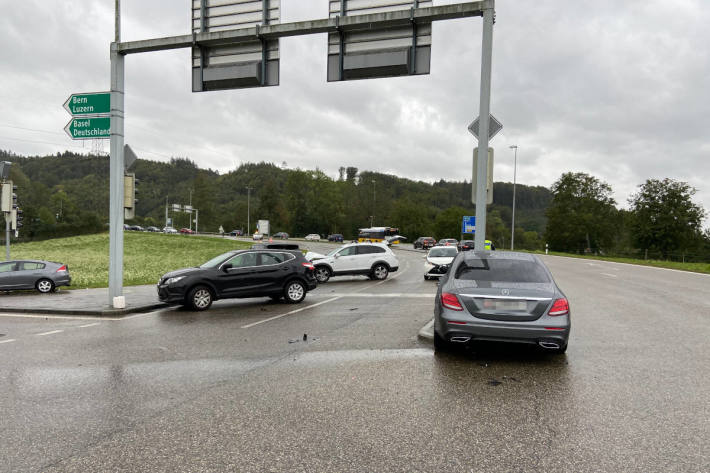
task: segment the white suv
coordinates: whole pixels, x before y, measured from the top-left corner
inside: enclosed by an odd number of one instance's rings
[[[305,255],[307,259],[313,263],[315,267],[316,280],[320,283],[326,283],[332,276],[345,275],[365,275],[372,279],[382,280],[386,279],[389,273],[397,271],[399,264],[397,259],[392,251],[386,244],[374,243],[350,243],[332,251],[327,255],[322,255],[310,252]]]

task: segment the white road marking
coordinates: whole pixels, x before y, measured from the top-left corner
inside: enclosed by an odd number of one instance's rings
[[[15,339],[6,339],[8,340],[4,340],[0,341],[0,344],[13,342],[17,340]]]
[[[275,316],[250,324],[242,326],[241,328],[246,329],[274,320],[296,313],[315,307],[321,305],[340,299],[340,297],[333,297],[333,298],[323,301],[304,307],[290,311],[286,313]]]
[[[0,317],[25,318],[37,318],[54,319],[77,320],[95,320],[100,317],[103,320],[121,320],[117,319],[106,318],[98,316],[64,316],[60,315],[40,314],[11,313],[0,313]]]
[[[63,332],[65,330],[55,330],[51,331],[37,334],[35,335],[39,336],[44,336],[59,333]]]
[[[421,294],[399,293],[335,293],[327,294],[330,296],[344,298],[349,297],[380,298],[434,298],[436,294]]]
[[[92,323],[78,326],[81,328],[85,328],[95,326],[101,324],[98,322],[94,322],[96,323]]]
[[[600,274],[613,278],[618,278],[618,276],[613,274],[607,273],[600,273]]]

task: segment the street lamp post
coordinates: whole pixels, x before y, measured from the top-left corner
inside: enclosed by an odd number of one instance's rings
[[[371,220],[371,227],[375,226],[374,225],[374,221],[376,202],[376,180],[374,179],[372,180],[373,186],[373,206]]]
[[[514,175],[513,192],[512,211],[511,234],[511,251],[514,250],[515,215],[516,197],[516,188],[517,166],[517,153],[518,145],[513,145],[508,148],[514,149]]]
[[[247,219],[247,230],[244,234],[250,234],[250,192],[253,188],[248,186],[246,188],[248,192],[248,200]]]

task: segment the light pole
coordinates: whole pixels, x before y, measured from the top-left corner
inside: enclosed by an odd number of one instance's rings
[[[376,180],[374,179],[372,180],[373,186],[373,206],[371,220],[371,227],[375,226],[374,225],[374,221],[376,202]]]
[[[247,230],[245,233],[245,235],[250,233],[250,192],[253,188],[248,186],[246,188],[248,192],[248,200],[247,219]]]
[[[511,235],[511,251],[514,250],[514,238],[515,226],[514,228],[515,220],[515,215],[516,193],[517,155],[518,145],[512,145],[508,148],[514,149],[514,176],[513,191],[512,212]]]

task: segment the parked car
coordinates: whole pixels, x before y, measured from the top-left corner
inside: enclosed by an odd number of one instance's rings
[[[278,232],[273,235],[273,238],[280,239],[287,239],[289,238],[289,234],[285,232]]]
[[[245,298],[267,296],[275,300],[282,298],[291,303],[300,303],[305,297],[307,292],[316,288],[317,284],[314,274],[314,265],[306,260],[299,250],[252,249],[231,251],[215,257],[198,267],[183,269],[167,273],[160,278],[157,288],[159,300],[166,302],[178,302],[198,311],[207,310],[215,300],[231,298]]]
[[[420,237],[415,240],[413,244],[415,249],[428,249],[432,247],[436,244],[436,240],[432,237]]]
[[[431,248],[425,258],[425,268],[424,279],[427,280],[440,278],[447,273],[452,262],[459,252],[454,246],[436,246]]]
[[[460,251],[464,251],[473,250],[474,248],[474,241],[472,240],[461,240],[459,243],[459,249]]]
[[[263,240],[263,234],[257,232],[253,234],[252,237],[253,240]]]
[[[181,228],[179,231],[179,233],[184,234],[193,234],[196,233],[192,230],[188,228]]]
[[[35,289],[41,293],[47,293],[55,291],[58,286],[69,286],[71,282],[71,277],[67,265],[62,263],[39,260],[15,260],[11,261],[0,262],[0,290],[6,291],[10,290],[31,289]]]
[[[238,229],[235,229],[230,232],[230,236],[241,236],[243,235],[243,231]]]
[[[305,240],[315,241],[319,241],[320,239],[320,235],[318,234],[308,234],[307,236],[306,234]]]
[[[351,243],[342,246],[325,255],[312,252],[306,253],[306,259],[314,263],[316,279],[320,283],[326,283],[332,276],[347,275],[365,275],[372,279],[383,280],[387,278],[389,273],[397,271],[399,266],[398,260],[392,251],[385,243]]]
[[[564,353],[567,348],[571,325],[569,302],[555,282],[550,272],[538,256],[519,252],[468,251],[459,253],[445,277],[440,282],[435,300],[434,317],[434,350],[444,350],[452,345],[482,340],[519,342],[533,344],[557,353]]]
[[[329,236],[328,234],[327,240],[330,242],[343,242],[344,240],[344,238],[342,234],[330,234]]]
[[[145,230],[149,232],[160,232],[160,229],[154,226],[148,226]]]
[[[175,228],[171,227],[164,227],[162,231],[167,234],[173,234],[180,233]]]
[[[436,244],[436,245],[441,246],[458,246],[458,240],[451,238],[443,238],[445,239],[440,239]]]

